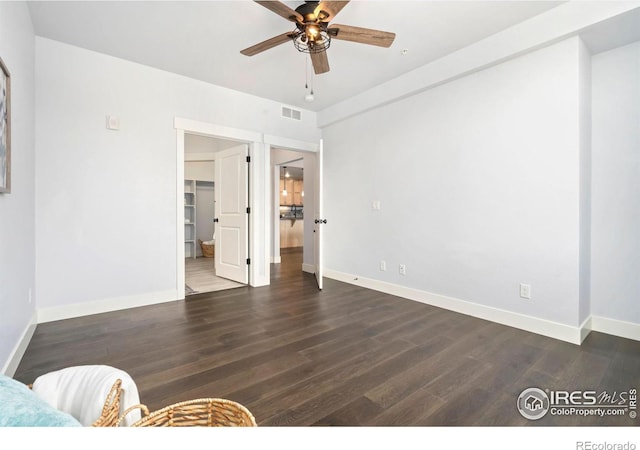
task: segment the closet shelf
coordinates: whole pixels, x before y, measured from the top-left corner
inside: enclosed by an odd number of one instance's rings
[[[196,236],[196,180],[184,180],[184,207],[185,223],[184,231],[185,253],[185,257],[191,257],[195,259],[197,257]]]

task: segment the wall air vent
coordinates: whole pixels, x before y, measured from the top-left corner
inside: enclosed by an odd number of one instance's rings
[[[295,120],[301,120],[301,111],[289,107],[283,106],[282,107],[282,117],[283,117]]]

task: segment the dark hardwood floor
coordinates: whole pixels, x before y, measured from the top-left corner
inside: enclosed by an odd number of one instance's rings
[[[526,388],[611,391],[621,392],[640,387],[640,342],[592,332],[581,347],[494,323],[327,279],[324,290],[318,292],[313,275],[300,272],[302,254],[296,250],[282,253],[282,264],[272,266],[272,285],[261,288],[246,287],[191,296],[186,300],[40,324],[14,377],[26,383],[47,372],[74,365],[107,364],[127,371],[138,384],[141,399],[152,411],[175,402],[204,397],[222,397],[240,402],[251,410],[260,426],[361,425],[374,426],[567,425],[599,425],[634,426],[640,423],[627,417],[607,417],[547,416],[535,422],[523,418],[516,409],[517,396]]]

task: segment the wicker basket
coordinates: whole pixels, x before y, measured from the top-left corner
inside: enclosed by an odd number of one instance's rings
[[[254,417],[248,409],[238,403],[229,400],[217,398],[202,398],[173,404],[144,416],[144,411],[142,418],[130,426],[135,427],[256,427],[257,425]]]
[[[122,381],[118,378],[110,390],[104,405],[100,417],[90,426],[95,427],[114,427],[118,425],[120,414],[120,403],[123,392],[121,385]]]
[[[201,239],[199,242],[202,252],[203,256],[209,258],[214,258],[214,250],[215,246],[213,245],[208,244],[204,243]]]

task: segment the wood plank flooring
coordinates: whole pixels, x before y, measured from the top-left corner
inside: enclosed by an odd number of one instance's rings
[[[593,332],[580,347],[498,324],[327,279],[324,291],[317,291],[313,275],[300,272],[302,260],[300,251],[283,251],[281,265],[272,265],[272,286],[260,288],[245,287],[191,296],[186,300],[40,324],[14,377],[28,384],[41,374],[72,365],[107,364],[127,371],[136,380],[142,402],[154,410],[175,402],[202,397],[222,397],[240,402],[251,410],[260,426],[362,425],[373,426],[510,426],[587,425],[632,426],[640,423],[627,417],[603,417],[547,416],[537,421],[526,421],[515,408],[518,394],[527,387],[621,391],[640,387],[640,343]]]
[[[191,293],[187,291],[187,295],[193,295],[193,293],[202,293],[212,292],[245,286],[239,283],[216,276],[214,262],[214,258],[197,257],[199,258],[185,258],[185,284],[195,292]]]

